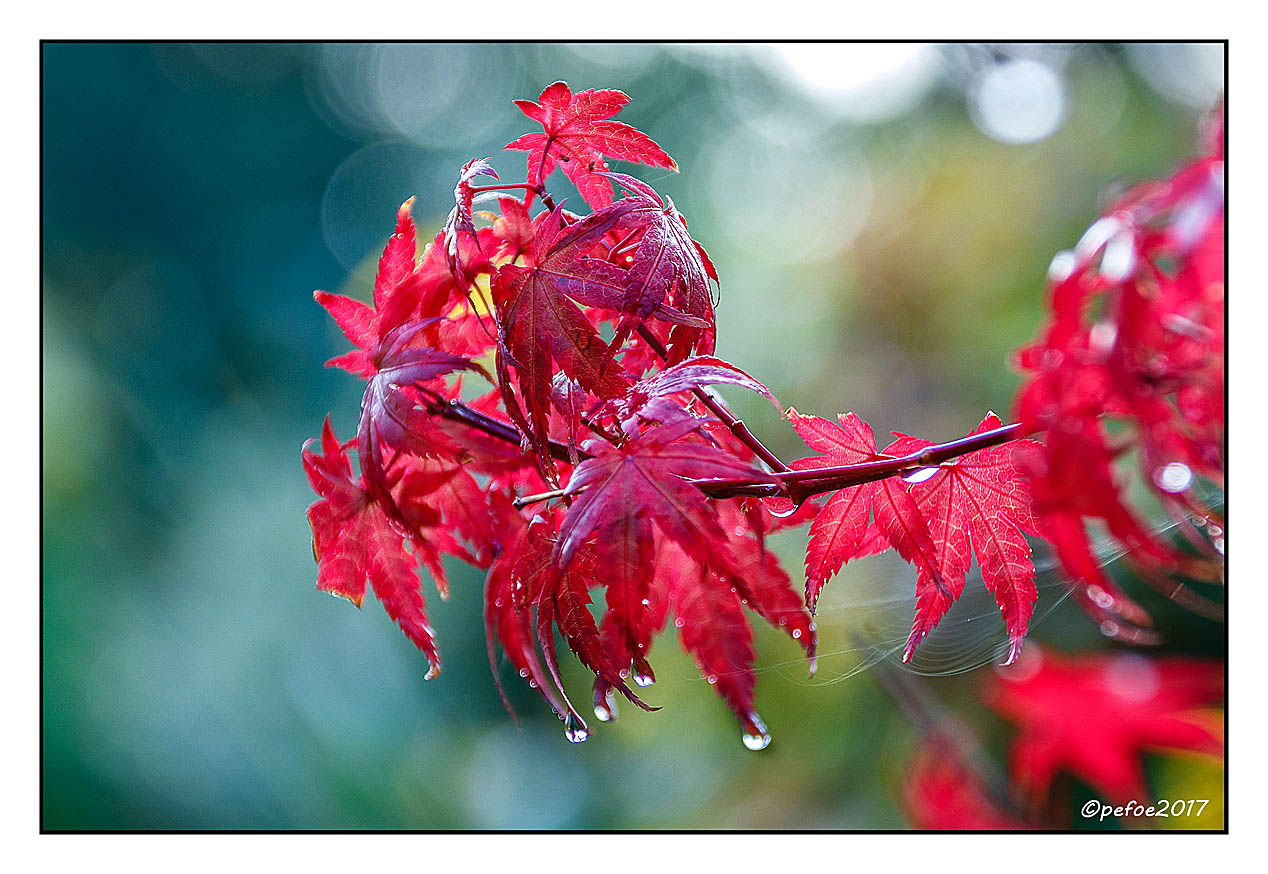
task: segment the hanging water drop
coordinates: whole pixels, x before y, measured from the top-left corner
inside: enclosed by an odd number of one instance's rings
[[[1172,462],[1156,470],[1154,474],[1154,482],[1161,489],[1170,493],[1179,493],[1185,491],[1192,482],[1192,472],[1188,466],[1180,462]]]
[[[570,714],[567,719],[565,725],[565,736],[568,741],[572,743],[583,743],[588,739],[589,735],[588,729],[584,723],[574,714]]]
[[[594,713],[597,720],[606,723],[612,721],[612,714],[608,707],[602,703],[596,703],[594,707]]]
[[[756,712],[752,712],[747,715],[746,721],[746,731],[742,736],[742,741],[747,749],[756,751],[764,749],[771,743],[771,735]]]
[[[651,686],[655,681],[654,676],[640,672],[635,672],[633,676],[634,683],[639,686],[645,688]]]

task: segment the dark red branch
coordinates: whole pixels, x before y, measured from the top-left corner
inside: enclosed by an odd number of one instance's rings
[[[700,484],[701,488],[713,497],[766,496],[785,494],[797,504],[815,494],[855,486],[926,467],[932,467],[970,452],[995,446],[1021,438],[1026,432],[1019,422],[989,431],[930,447],[908,455],[889,459],[801,471],[789,471],[776,474],[783,487],[748,481],[715,481]]]

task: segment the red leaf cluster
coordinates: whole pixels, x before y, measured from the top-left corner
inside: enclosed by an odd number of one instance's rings
[[[637,179],[609,172],[604,156],[676,169],[672,160],[643,134],[610,119],[629,99],[616,91],[572,91],[558,82],[522,109],[546,128],[507,147],[530,151],[528,182],[502,186],[490,162],[476,159],[462,167],[447,225],[418,258],[409,201],[402,207],[375,280],[373,307],[346,297],[316,293],[356,349],[329,362],[367,380],[355,448],[361,476],[327,423],[319,453],[305,448],[303,465],[321,499],[310,508],[320,587],[360,603],[366,583],[438,671],[440,662],[416,571],[424,564],[444,594],[443,554],[486,568],[485,619],[491,665],[500,688],[500,652],[565,723],[569,740],[585,740],[589,728],[564,691],[555,645],[556,634],[594,676],[596,712],[603,720],[615,713],[614,693],[646,708],[634,690],[655,678],[648,658],[654,637],[673,616],[683,646],[740,721],[748,745],[763,746],[769,737],[754,707],[756,655],[749,611],[789,634],[813,660],[816,636],[808,612],[763,540],[773,521],[759,506],[711,500],[703,489],[712,482],[737,481],[778,489],[778,482],[730,430],[735,421],[706,387],[737,384],[773,399],[764,386],[735,366],[713,357],[713,266],[671,202]],[[578,216],[553,203],[540,183],[558,165],[597,210]],[[491,390],[472,392],[471,380],[489,380]],[[550,507],[526,495],[545,490]],[[613,201],[611,179],[628,194]],[[478,211],[496,200],[497,214]]]
[[[1204,501],[1199,486],[1223,490],[1225,441],[1224,202],[1223,121],[1220,109],[1207,126],[1209,154],[1180,168],[1170,178],[1133,187],[1090,227],[1073,251],[1058,254],[1049,271],[1049,318],[1036,339],[1018,352],[1017,362],[1027,375],[1016,399],[1017,416],[1031,430],[1047,430],[1043,446],[1020,457],[1032,482],[1036,514],[1069,575],[1078,582],[1080,599],[1108,635],[1139,641],[1150,641],[1149,617],[1100,570],[1086,523],[1097,519],[1127,551],[1144,579],[1178,602],[1202,611],[1210,605],[1172,579],[1178,573],[1211,582],[1210,568],[1222,568],[1223,520]],[[1134,455],[1140,481],[1173,518],[1205,518],[1210,538],[1194,540],[1207,560],[1195,563],[1158,539],[1142,520],[1142,511],[1127,502],[1123,460]]]
[[[1175,510],[1199,510],[1188,479],[1223,480],[1222,159],[1209,156],[1164,183],[1135,190],[1096,225],[1053,282],[1051,323],[1020,359],[1031,375],[1017,402],[1022,424],[1005,426],[990,414],[966,438],[939,445],[902,434],[880,451],[869,426],[851,412],[831,421],[788,411],[794,428],[816,455],[785,466],[732,414],[710,386],[737,385],[776,401],[759,381],[714,355],[716,269],[672,202],[639,179],[609,170],[608,158],[676,170],[674,162],[646,135],[611,119],[629,100],[619,91],[573,91],[559,81],[519,108],[543,127],[506,147],[528,152],[527,181],[506,184],[486,158],[462,166],[446,226],[419,254],[408,200],[379,261],[371,305],[321,291],[314,294],[356,349],[327,362],[366,380],[356,440],[340,444],[327,420],[318,447],[302,450],[303,468],[320,499],[309,508],[319,587],[360,604],[367,585],[438,673],[440,661],[416,571],[424,566],[445,596],[444,555],[487,570],[484,611],[489,657],[499,691],[500,654],[565,723],[569,740],[584,741],[590,729],[564,690],[555,644],[557,635],[594,677],[595,714],[611,719],[617,694],[649,710],[636,691],[655,680],[649,657],[654,638],[672,619],[681,644],[741,724],[746,745],[761,749],[770,738],[755,708],[755,646],[750,611],[796,640],[814,669],[816,633],[810,616],[824,583],[850,560],[893,548],[917,569],[916,608],[906,659],[962,593],[973,559],[1001,612],[1015,660],[1035,606],[1036,592],[1027,535],[1051,539],[1090,603],[1109,617],[1139,619],[1099,572],[1086,539],[1084,520],[1098,517],[1159,576],[1181,566],[1122,501],[1111,463],[1128,447],[1138,452],[1153,487]],[[770,530],[810,520],[804,602],[765,544]],[[560,167],[594,211],[579,215],[554,202],[543,183]],[[1101,417],[1106,412],[1133,426],[1126,444],[1111,442]],[[930,774],[929,791],[937,797],[946,779]],[[1045,444],[1018,439],[1046,427]],[[821,509],[805,499],[831,491]]]

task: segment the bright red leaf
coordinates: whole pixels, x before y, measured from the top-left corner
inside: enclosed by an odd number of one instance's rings
[[[312,531],[314,556],[319,563],[318,588],[349,600],[361,606],[367,579],[387,613],[426,655],[430,666],[428,679],[440,673],[441,662],[427,618],[417,568],[429,552],[436,566],[434,550],[422,539],[411,540],[412,549],[406,547],[407,539],[392,527],[362,482],[353,478],[351,466],[327,419],[324,426],[318,453],[305,448],[302,457],[305,474],[321,499],[310,506],[307,513]]]
[[[626,124],[609,120],[629,102],[629,96],[617,90],[584,90],[574,94],[565,82],[557,81],[543,90],[537,103],[518,99],[515,104],[530,118],[542,125],[544,132],[527,134],[506,145],[506,149],[528,152],[528,183],[540,185],[559,164],[591,207],[598,210],[612,202],[612,186],[601,174],[609,169],[604,156],[677,171],[677,164],[651,138]]]
[[[812,521],[806,560],[806,601],[812,612],[824,584],[847,562],[863,554],[869,518],[875,518],[877,532],[918,570],[918,591],[931,587],[943,592],[950,592],[941,574],[929,528],[915,501],[898,478],[891,478],[839,490],[826,503]],[[787,416],[805,443],[822,455],[799,460],[791,466],[799,471],[879,460],[871,427],[853,413],[838,415],[839,424],[814,416],[805,416],[790,408]]]
[[[1025,535],[1040,536],[1032,510],[1028,483],[1013,461],[1019,440],[968,454],[954,461],[912,475],[911,494],[930,531],[937,563],[947,590],[931,585],[918,586],[916,619],[904,653],[909,660],[917,645],[936,625],[962,592],[971,557],[975,554],[985,584],[997,602],[1011,641],[1006,664],[1016,660],[1036,601],[1035,570]],[[886,449],[887,455],[904,456],[932,446],[933,442],[901,434]],[[988,414],[969,436],[999,429],[1003,423],[993,414]]]

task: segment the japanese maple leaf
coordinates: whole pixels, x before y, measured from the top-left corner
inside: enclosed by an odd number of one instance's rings
[[[671,578],[670,600],[682,648],[695,657],[698,670],[735,714],[743,729],[746,743],[759,748],[769,741],[766,727],[753,707],[756,678],[753,668],[756,657],[752,634],[737,591],[702,564],[689,563],[687,571]]]
[[[752,523],[735,501],[726,501],[718,505],[719,519],[728,535],[731,553],[736,557],[732,575],[723,574],[739,595],[741,603],[797,642],[803,648],[809,661],[809,672],[812,677],[816,669],[817,631],[803,600],[775,554],[766,548],[764,541],[748,532],[740,533]]]
[[[905,651],[905,661],[911,658],[917,644],[932,630],[963,591],[971,557],[975,553],[984,584],[996,600],[1008,631],[1010,646],[1005,665],[1013,662],[1019,653],[1037,597],[1035,570],[1025,535],[1041,536],[1032,509],[1028,482],[1015,465],[1014,456],[1020,440],[974,452],[911,476],[910,492],[930,531],[937,565],[946,586],[945,591],[927,582],[918,587],[916,617]],[[886,454],[901,457],[936,444],[898,433],[898,439],[885,448]],[[1002,428],[1002,422],[991,412],[968,436]]]
[[[515,713],[499,677],[497,651],[499,646],[513,667],[538,693],[561,719],[567,717],[570,707],[561,700],[538,656],[540,645],[530,609],[531,601],[523,579],[516,575],[517,565],[531,547],[528,524],[513,507],[509,498],[499,492],[490,492],[490,501],[494,558],[490,565],[484,592],[484,616],[488,659],[497,690],[508,712],[515,718]]]
[[[1140,755],[1147,750],[1193,751],[1222,757],[1224,750],[1223,724],[1218,712],[1200,708],[1220,702],[1224,692],[1224,666],[1221,662],[1188,658],[1147,658],[1138,654],[1101,654],[1068,659],[1032,646],[1023,658],[987,688],[987,704],[1019,727],[1009,757],[1014,779],[1036,803],[1046,798],[1053,779],[1063,770],[1079,778],[1116,805],[1149,797]]]
[[[373,292],[374,307],[355,299],[318,290],[314,294],[315,300],[328,311],[347,338],[357,349],[329,360],[325,366],[344,369],[363,377],[372,375],[377,370],[376,351],[383,338],[412,315],[418,304],[420,290],[412,280],[416,265],[416,231],[410,212],[414,201],[411,197],[398,210],[395,231],[389,240],[380,259]]]
[[[564,691],[554,646],[554,630],[556,626],[575,655],[595,676],[622,693],[628,700],[645,709],[651,709],[635,695],[610,659],[600,640],[598,628],[589,609],[590,600],[589,589],[596,571],[593,555],[586,551],[576,554],[568,566],[560,568],[555,561],[556,545],[552,522],[540,515],[530,524],[525,547],[512,571],[512,577],[536,611],[536,632],[546,664],[568,712],[559,714],[571,722],[570,731],[581,731],[581,736],[570,735],[570,739],[584,740],[585,722],[568,699]]]
[[[703,492],[688,480],[743,478],[758,482],[778,482],[771,475],[755,469],[716,447],[686,439],[700,428],[699,420],[655,427],[617,448],[592,441],[587,446],[594,454],[576,466],[563,494],[576,495],[560,528],[556,556],[559,569],[566,568],[582,544],[595,534],[602,549],[614,549],[617,536],[639,536],[647,530],[629,519],[648,519],[697,561],[733,568],[726,542],[726,535]],[[631,548],[625,555],[641,556]]]
[[[673,324],[668,343],[670,365],[695,352],[712,354],[715,337],[713,299],[709,281],[718,282],[717,272],[703,247],[690,236],[685,220],[668,197],[663,199],[652,187],[630,175],[606,174],[631,193],[620,202],[629,207],[622,219],[624,226],[644,229],[628,265],[627,282],[622,311],[630,315],[618,327],[614,347],[619,346],[637,321],[652,316]]]
[[[618,221],[620,209],[610,208],[564,228],[562,208],[556,208],[537,230],[531,266],[508,264],[499,268],[493,283],[503,355],[514,366],[527,410],[527,432],[539,450],[547,444],[550,395],[556,365],[580,386],[598,397],[609,398],[625,393],[626,381],[616,368],[604,368],[609,348],[577,304],[608,306],[624,289],[624,270],[582,255]],[[503,360],[499,361],[499,382],[509,413],[517,419],[518,402],[514,397]]]
[[[479,247],[480,239],[472,218],[472,206],[476,197],[471,180],[483,174],[498,180],[498,176],[487,159],[472,159],[461,168],[458,185],[454,189],[455,204],[446,221],[444,229],[444,252],[450,272],[456,283],[465,290],[470,281],[461,261],[460,236],[464,234]]]
[[[874,517],[878,534],[918,571],[917,591],[930,586],[949,591],[939,569],[932,534],[918,506],[901,481],[894,477],[839,490],[826,502],[811,524],[806,560],[806,602],[813,612],[823,585],[847,562],[866,553],[869,517]],[[871,427],[853,413],[838,415],[839,424],[814,416],[805,416],[790,408],[787,416],[805,443],[823,455],[798,460],[791,465],[794,469],[805,470],[880,460]]]
[[[559,165],[591,207],[597,209],[612,203],[612,186],[601,174],[609,169],[604,156],[677,171],[677,164],[651,138],[626,124],[609,120],[629,102],[629,96],[617,90],[584,90],[573,94],[565,82],[558,81],[544,88],[536,103],[518,99],[515,104],[528,116],[542,125],[544,132],[527,134],[507,145],[505,149],[528,152],[528,183],[538,185]]]
[[[415,337],[426,330],[434,320],[413,320],[395,329],[381,342],[373,363],[377,369],[369,379],[363,397],[358,432],[358,459],[370,492],[395,522],[405,522],[396,507],[387,483],[387,469],[389,465],[384,456],[384,446],[416,455],[457,454],[457,447],[431,416],[416,407],[416,400],[409,388],[425,385],[456,370],[470,370],[487,376],[482,367],[468,359],[427,346],[413,346]]]
[[[302,454],[303,467],[312,487],[322,497],[306,511],[313,535],[313,553],[319,565],[317,587],[361,606],[367,580],[387,613],[426,656],[430,665],[429,680],[441,671],[441,663],[427,615],[417,569],[421,561],[439,569],[434,548],[420,538],[409,540],[392,526],[363,483],[353,477],[350,463],[327,418],[320,441],[320,453],[305,448]]]

